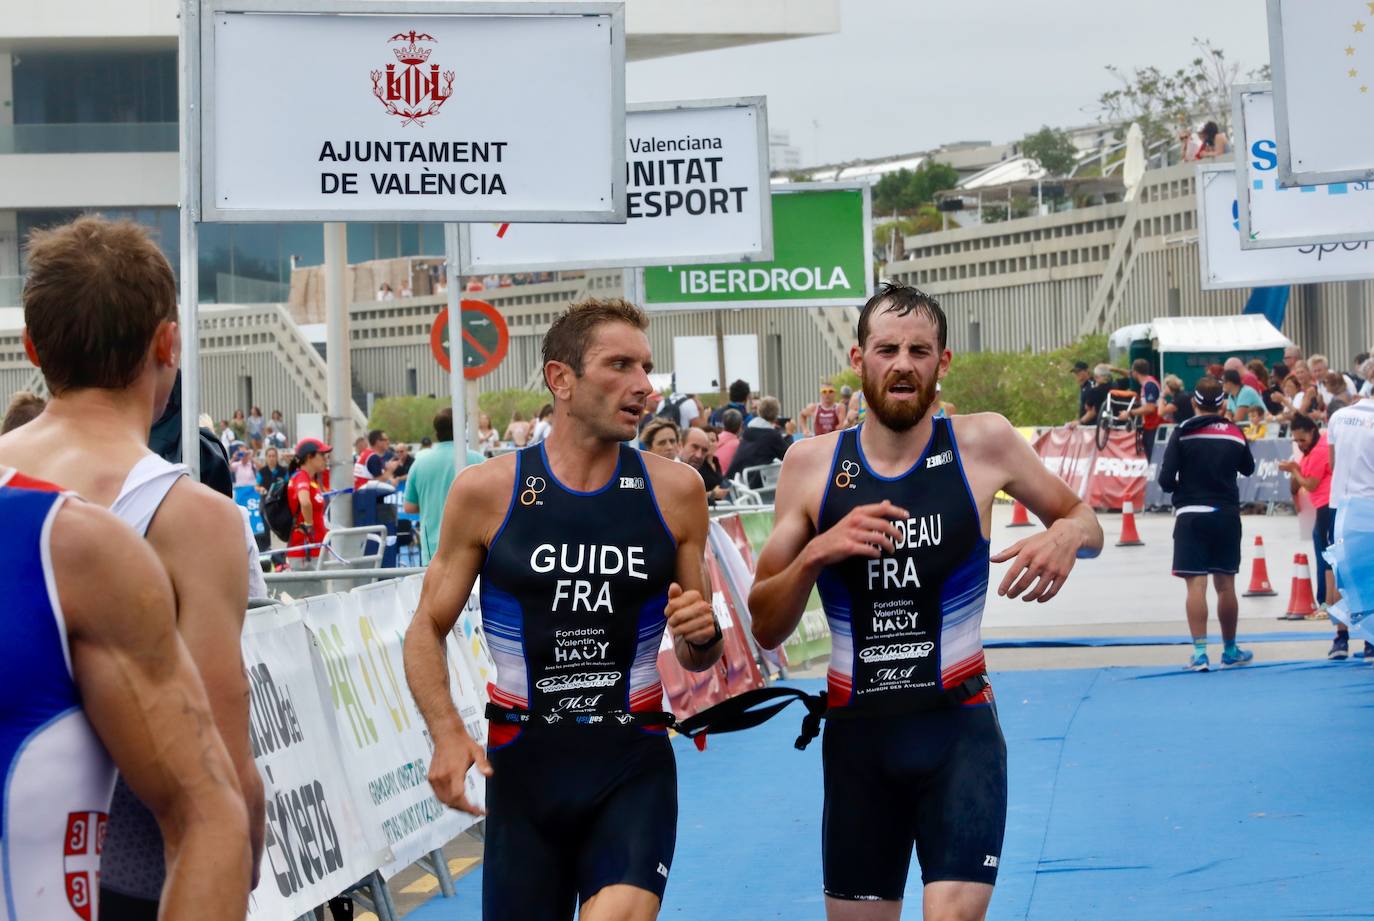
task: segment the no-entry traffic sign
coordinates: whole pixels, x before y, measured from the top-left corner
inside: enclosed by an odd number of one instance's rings
[[[506,355],[509,345],[509,331],[504,317],[490,304],[479,300],[463,299],[460,306],[463,371],[465,379],[473,380],[494,371]],[[431,348],[436,359],[445,371],[451,371],[448,311],[446,307],[436,318],[431,329]]]

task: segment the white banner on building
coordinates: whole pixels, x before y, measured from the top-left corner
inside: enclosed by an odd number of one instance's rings
[[[1268,0],[1270,58],[1276,99],[1278,179],[1285,186],[1353,181],[1374,181],[1374,9],[1367,0]]]
[[[384,836],[394,858],[383,869],[383,876],[392,876],[425,854],[448,843],[473,824],[473,817],[448,808],[435,797],[427,778],[433,750],[425,726],[407,686],[402,655],[403,638],[408,620],[404,616],[394,580],[358,588],[349,593],[315,597],[301,604],[303,616],[316,641],[318,667],[329,688],[342,751],[344,770],[356,800],[368,811],[368,822]]]
[[[1283,187],[1279,178],[1274,99],[1268,83],[1237,86],[1233,94],[1233,126],[1239,143],[1237,159],[1241,247],[1248,250],[1322,243],[1354,242],[1374,239],[1374,182],[1364,181]],[[1369,110],[1374,119],[1374,103]]]
[[[370,834],[343,773],[334,721],[326,709],[326,689],[321,689],[313,662],[311,642],[298,609],[288,605],[250,611],[244,626],[242,648],[250,683],[250,740],[266,789],[266,840],[259,884],[250,897],[248,918],[275,921],[304,915],[368,875],[391,856],[379,834]]]
[[[746,262],[772,259],[772,242],[766,102],[763,97],[632,104],[625,118],[627,174],[627,223],[590,227],[537,224],[480,223],[460,227],[460,266],[464,273],[652,266],[704,262]]]
[[[195,89],[203,119],[199,150],[182,151],[201,163],[201,221],[227,221],[625,221],[623,4],[349,0],[200,0],[200,86]]]
[[[1374,245],[1369,242],[1347,243],[1324,243],[1278,249],[1244,250],[1241,246],[1236,168],[1231,164],[1207,164],[1199,167],[1197,186],[1199,249],[1201,264],[1201,286],[1203,290],[1354,280],[1374,278]]]

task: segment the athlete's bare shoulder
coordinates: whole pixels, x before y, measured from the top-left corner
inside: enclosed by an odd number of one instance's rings
[[[203,545],[210,542],[222,542],[238,551],[243,546],[242,522],[236,505],[231,499],[188,477],[182,477],[171,487],[149,526],[148,538],[155,543],[196,544]]]
[[[791,478],[810,478],[815,475],[824,478],[832,461],[843,430],[838,430],[822,435],[808,437],[793,443],[788,449],[783,461],[783,474]]]
[[[954,415],[951,420],[961,456],[967,459],[991,459],[1002,457],[1009,446],[1023,441],[1022,437],[1003,415],[992,412]]]
[[[455,478],[446,501],[445,520],[463,521],[476,527],[484,545],[489,546],[506,517],[512,503],[516,484],[517,452],[512,452],[464,468]]]

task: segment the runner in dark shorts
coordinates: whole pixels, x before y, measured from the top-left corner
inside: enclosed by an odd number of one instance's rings
[[[984,662],[980,623],[992,564],[1015,560],[999,586],[999,594],[1044,602],[1056,594],[1078,557],[1096,555],[1103,535],[1092,511],[1052,474],[1004,418],[990,413],[937,418],[936,384],[949,368],[945,317],[935,300],[913,288],[888,283],[863,307],[851,363],[861,377],[869,413],[859,427],[803,440],[787,453],[778,488],[774,530],[761,554],[749,603],[755,636],[765,648],[777,647],[797,627],[814,585],[819,591],[832,634],[823,753],[825,796],[822,842],[827,913],[830,920],[899,918],[913,848],[921,866],[925,917],[984,918],[1001,859],[1007,806],[1006,751]],[[1005,488],[1045,522],[1048,529],[992,556],[988,540],[994,495]]]
[[[1210,670],[1207,648],[1207,580],[1211,577],[1217,594],[1217,615],[1223,639],[1222,668],[1244,665],[1253,659],[1253,653],[1237,646],[1238,601],[1235,590],[1235,577],[1240,565],[1241,528],[1237,475],[1251,476],[1256,465],[1245,435],[1237,425],[1220,414],[1226,400],[1220,382],[1207,375],[1197,382],[1192,398],[1196,414],[1178,426],[1166,449],[1158,473],[1160,488],[1171,494],[1175,512],[1173,573],[1187,582],[1186,612],[1195,650],[1186,668],[1193,671]]]
[[[720,658],[722,641],[701,572],[708,525],[704,486],[693,468],[629,448],[650,391],[651,359],[643,311],[621,300],[591,300],[574,305],[554,322],[544,340],[545,378],[556,406],[552,434],[542,443],[462,471],[450,491],[438,550],[432,559],[405,646],[406,677],[436,744],[428,778],[441,802],[480,815],[464,789],[467,772],[473,766],[488,778],[482,914],[485,921],[562,921],[566,919],[651,921],[657,914],[672,865],[677,811],[675,763],[666,733],[657,658],[665,626],[682,666],[700,672]],[[465,731],[447,690],[443,644],[480,573],[483,627],[497,670],[489,689],[490,747],[486,753]]]

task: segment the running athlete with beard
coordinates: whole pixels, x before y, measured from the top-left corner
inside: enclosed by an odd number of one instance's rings
[[[861,377],[869,414],[859,427],[798,442],[788,453],[778,483],[775,526],[760,556],[749,602],[755,636],[764,647],[778,647],[797,627],[813,586],[818,586],[833,636],[823,753],[825,796],[823,828],[824,887],[829,921],[889,921],[900,916],[913,842],[922,868],[925,919],[983,919],[1000,862],[1007,807],[1006,751],[985,669],[980,630],[991,562],[1014,561],[997,589],[1000,595],[1045,603],[1059,591],[1078,557],[1096,556],[1104,539],[1094,513],[1044,466],[1005,418],[991,413],[936,418],[936,384],[949,370],[945,315],[934,299],[911,287],[888,283],[863,306],[850,362]],[[1048,528],[989,557],[989,531],[994,495],[1003,489],[1039,516]]]
[[[665,625],[684,668],[701,671],[718,661],[723,647],[702,573],[708,521],[703,482],[693,468],[628,448],[651,390],[652,361],[643,311],[622,299],[592,300],[573,305],[553,322],[543,342],[544,375],[556,409],[551,435],[543,442],[462,471],[449,492],[442,532],[405,645],[406,677],[436,745],[428,777],[438,798],[452,807],[481,814],[465,795],[464,778],[474,764],[488,779],[483,895],[484,921],[552,921],[571,918],[579,905],[583,921],[649,921],[657,916],[672,861],[677,813],[676,777],[656,661]],[[483,625],[497,668],[487,715],[492,719],[488,753],[467,734],[450,697],[442,647],[479,575]]]

